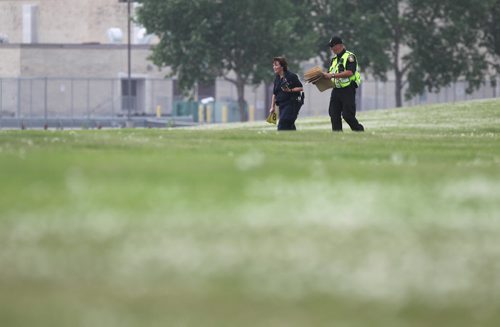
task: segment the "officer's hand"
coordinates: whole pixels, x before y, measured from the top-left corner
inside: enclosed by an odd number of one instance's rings
[[[333,74],[328,73],[324,72],[322,73],[324,78],[326,79],[330,79],[333,78]]]
[[[270,113],[274,113],[275,112],[275,108],[273,107],[271,107],[269,111]]]

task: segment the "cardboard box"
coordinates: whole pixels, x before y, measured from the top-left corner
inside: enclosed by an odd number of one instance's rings
[[[306,82],[307,83],[311,83],[315,85],[318,89],[321,93],[322,92],[333,87],[333,83],[329,80],[324,78],[322,70],[319,66],[315,66],[304,73],[304,78]]]
[[[317,81],[314,84],[320,92],[333,88],[333,82],[330,80],[322,77]]]

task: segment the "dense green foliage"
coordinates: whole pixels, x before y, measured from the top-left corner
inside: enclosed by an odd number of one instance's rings
[[[285,54],[295,63],[318,55],[327,66],[332,55],[326,45],[332,34],[340,34],[348,47],[358,55],[361,68],[376,78],[386,80],[389,74],[395,81],[395,96],[397,107],[402,105],[404,96],[411,98],[425,91],[436,91],[462,78],[466,79],[469,84],[467,91],[471,92],[490,79],[494,83],[500,70],[500,25],[497,21],[500,13],[500,0],[486,0],[473,3],[463,0],[332,0],[222,1],[144,0],[139,17],[148,30],[161,36],[161,43],[155,49],[153,58],[155,63],[161,66],[170,66],[186,89],[194,84],[223,76],[237,86],[239,103],[243,114],[245,83],[271,82],[271,72],[269,61],[272,56]]]
[[[279,133],[263,122],[189,129],[46,131],[0,131],[0,321],[2,326],[253,326],[428,326],[481,327],[497,326],[500,319],[499,301],[500,249],[500,114],[498,100],[360,113],[359,118],[368,130],[364,133],[331,133],[328,118],[299,119],[297,133]]]
[[[403,102],[403,91],[408,99],[425,91],[436,91],[464,77],[469,83],[468,92],[471,92],[487,81],[491,71],[499,71],[500,55],[498,48],[500,37],[498,25],[494,18],[500,10],[500,2],[496,0],[480,1],[472,5],[468,0],[445,0],[441,1],[429,0],[316,0],[312,2],[313,11],[321,18],[315,21],[322,39],[327,40],[333,32],[344,36],[347,46],[359,55],[361,67],[377,78],[385,80],[388,73],[393,74],[395,82],[395,97],[398,108]],[[321,42],[320,47],[323,58],[330,56],[329,49]]]
[[[258,0],[221,0],[217,1],[207,0],[186,1],[180,0],[146,0],[139,11],[139,20],[151,33],[155,33],[161,37],[160,44],[154,47],[153,61],[160,66],[168,66],[172,68],[172,73],[178,76],[181,88],[190,88],[197,82],[210,81],[218,77],[223,77],[235,85],[242,117],[244,121],[244,86],[272,80],[272,57],[286,54],[293,64],[313,56],[313,45],[316,41],[316,36],[312,29],[310,20],[304,18],[306,0],[278,0],[274,1]]]

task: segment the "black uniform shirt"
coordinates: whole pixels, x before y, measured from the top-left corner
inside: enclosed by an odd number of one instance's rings
[[[273,93],[275,96],[276,104],[279,105],[289,101],[293,97],[297,97],[300,92],[283,92],[282,87],[288,86],[289,90],[296,87],[301,87],[303,86],[296,74],[289,71],[285,71],[283,79],[277,74],[274,81]]]

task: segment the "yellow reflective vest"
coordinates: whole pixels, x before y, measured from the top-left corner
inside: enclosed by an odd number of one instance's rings
[[[335,79],[332,78],[332,82],[335,88],[344,88],[348,86],[353,82],[359,87],[361,83],[361,76],[359,70],[359,66],[356,60],[356,72],[351,76],[349,78]],[[335,56],[329,69],[329,73],[335,73],[333,74],[339,73],[339,67],[341,62],[343,66],[345,72],[346,68],[348,59],[350,56],[357,57],[351,52],[346,50],[342,57],[341,56],[340,61],[337,55],[336,58]]]

